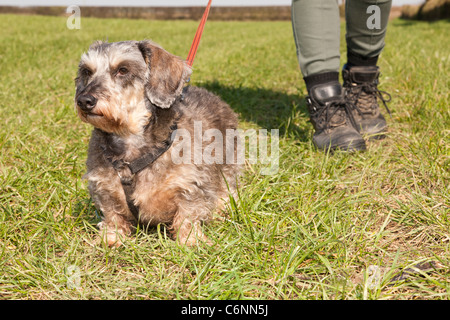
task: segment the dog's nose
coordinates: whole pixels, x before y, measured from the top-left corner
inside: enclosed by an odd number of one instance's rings
[[[80,108],[82,110],[88,112],[92,110],[95,106],[97,102],[97,99],[91,95],[81,95],[77,100],[77,104]]]

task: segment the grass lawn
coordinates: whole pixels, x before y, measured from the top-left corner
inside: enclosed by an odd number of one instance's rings
[[[0,15],[0,232],[0,299],[450,299],[450,120],[449,97],[450,43],[448,39],[449,22],[430,23],[395,20],[390,23],[386,40],[387,45],[379,61],[382,72],[380,89],[392,93],[392,118],[388,117],[389,135],[385,140],[369,142],[367,152],[350,155],[343,153],[328,155],[315,150],[311,141],[313,130],[306,111],[305,89],[297,63],[290,22],[208,22],[194,66],[192,84],[207,88],[222,97],[240,116],[242,128],[280,129],[280,159],[278,172],[272,175],[260,175],[261,165],[247,165],[240,186],[240,196],[225,218],[218,217],[205,229],[214,246],[189,249],[179,246],[167,237],[164,228],[138,232],[118,249],[105,248],[98,240],[96,225],[101,218],[89,199],[86,181],[82,180],[91,127],[78,119],[73,105],[74,83],[79,58],[93,40],[152,39],[174,54],[186,58],[198,21],[155,21],[81,18],[81,30],[67,30],[65,17]],[[423,263],[433,264],[434,268],[401,277],[403,271]],[[342,53],[345,57],[344,28],[342,24]]]

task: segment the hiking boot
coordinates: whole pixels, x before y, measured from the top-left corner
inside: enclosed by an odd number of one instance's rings
[[[362,135],[367,135],[371,138],[380,139],[384,138],[387,130],[387,123],[380,111],[379,105],[377,100],[380,99],[390,115],[390,111],[386,103],[391,100],[391,96],[386,92],[378,90],[378,78],[380,74],[378,66],[355,66],[349,67],[345,65],[342,71],[343,80],[344,80],[343,86],[345,91],[345,100],[351,104],[353,117],[357,125],[356,127]],[[387,95],[389,99],[385,99],[383,95]]]
[[[315,130],[313,137],[313,141],[317,148],[324,151],[328,150],[332,151],[339,149],[350,152],[355,151],[360,151],[366,149],[365,141],[360,134],[354,127],[355,124],[351,114],[351,106],[344,100],[342,87],[338,81],[324,84],[319,84],[312,87],[309,91],[309,95],[306,99],[311,121]]]

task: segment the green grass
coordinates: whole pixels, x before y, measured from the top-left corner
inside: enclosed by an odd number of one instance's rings
[[[240,195],[223,220],[218,218],[205,229],[215,246],[190,249],[179,246],[167,237],[163,227],[145,232],[140,230],[119,249],[105,248],[99,241],[95,225],[101,220],[91,202],[82,176],[91,127],[78,120],[73,106],[74,78],[80,56],[94,39],[122,40],[151,38],[174,54],[186,56],[197,26],[197,21],[163,21],[82,19],[82,30],[67,30],[65,18],[52,17],[0,15],[0,120],[0,298],[9,299],[450,299],[450,125],[449,96],[450,44],[448,40],[449,22],[424,23],[395,20],[390,23],[386,40],[387,45],[380,59],[382,74],[380,88],[392,94],[389,138],[369,143],[367,152],[352,155],[337,153],[332,156],[316,151],[311,143],[312,127],[308,120],[304,97],[305,89],[297,64],[290,22],[208,22],[196,60],[192,83],[218,93],[240,116],[242,128],[280,128],[280,169],[275,175],[259,176],[260,165],[247,165],[240,186]],[[390,283],[389,279],[400,271],[424,261],[436,261],[437,270],[412,276],[405,281]],[[381,285],[370,289],[368,269],[371,264],[383,269]],[[77,268],[81,283],[76,289],[68,286],[71,265]],[[344,57],[344,32],[342,28],[342,53]]]

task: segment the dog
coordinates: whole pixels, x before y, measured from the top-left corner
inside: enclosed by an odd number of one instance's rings
[[[102,240],[110,247],[119,247],[138,225],[155,226],[162,224],[167,226],[173,239],[184,245],[191,246],[210,242],[202,231],[202,225],[211,220],[214,211],[222,210],[227,201],[236,194],[240,165],[226,160],[224,152],[218,152],[228,144],[236,146],[236,137],[203,142],[190,155],[186,150],[192,150],[192,139],[181,139],[180,132],[194,136],[194,126],[200,122],[202,134],[212,129],[226,137],[227,130],[237,130],[238,118],[231,108],[217,96],[203,88],[185,85],[189,80],[192,70],[184,60],[168,52],[150,40],[107,43],[100,41],[94,42],[82,56],[75,81],[76,88],[75,105],[79,119],[94,126],[88,148],[87,171],[83,178],[88,179],[88,188],[95,207],[103,213],[103,221],[99,224]],[[215,142],[216,151],[221,160],[213,163],[195,162],[195,157],[211,144]],[[183,157],[183,162],[173,160],[174,150],[178,150]],[[230,152],[236,156],[235,147]]]

